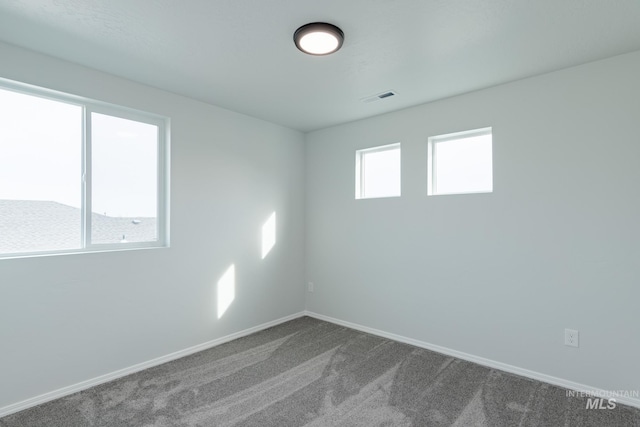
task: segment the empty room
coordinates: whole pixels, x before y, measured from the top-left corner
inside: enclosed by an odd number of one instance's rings
[[[636,0],[363,0],[314,2],[307,0],[111,0],[0,0],[0,427],[149,426],[640,426],[640,3]]]

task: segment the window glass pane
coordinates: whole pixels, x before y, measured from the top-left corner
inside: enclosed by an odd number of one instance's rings
[[[91,114],[92,153],[92,211],[91,242],[95,244],[157,241],[158,183],[158,126],[96,113]]]
[[[50,251],[81,248],[81,193],[82,107],[25,94],[0,89],[0,254]]]
[[[361,197],[365,198],[388,197],[399,196],[401,185],[400,178],[401,174],[400,167],[400,148],[397,147],[381,151],[366,152],[362,154],[362,159],[361,163],[363,184]]]
[[[492,192],[492,135],[488,134],[465,137],[435,143],[433,148],[435,161],[434,170],[435,194],[471,193],[476,192]]]

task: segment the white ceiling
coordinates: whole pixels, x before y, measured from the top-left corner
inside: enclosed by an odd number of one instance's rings
[[[640,49],[640,0],[241,0],[0,0],[0,40],[293,128],[307,131],[358,119],[510,81]],[[346,40],[340,52],[323,58],[301,54],[291,40],[296,27],[313,21],[327,21],[342,28]],[[392,89],[398,96],[365,104],[359,99]]]

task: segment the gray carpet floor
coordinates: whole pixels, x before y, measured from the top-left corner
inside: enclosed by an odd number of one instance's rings
[[[545,426],[640,426],[640,410],[617,404],[616,409],[586,409],[586,399],[566,396],[564,389],[311,318],[303,317],[199,353],[128,376],[0,419],[1,427],[152,426],[278,426]]]

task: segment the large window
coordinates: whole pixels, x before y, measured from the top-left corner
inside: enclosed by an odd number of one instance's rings
[[[474,130],[444,135],[429,138],[428,157],[428,195],[436,195],[470,193],[481,193],[492,192],[493,188],[492,153],[492,128]]]
[[[356,199],[390,197],[396,197],[401,195],[401,155],[400,143],[365,149],[356,151]]]
[[[105,104],[47,90],[0,80],[0,257],[49,253],[58,253],[165,246],[167,233],[166,213],[167,209],[167,118]]]

